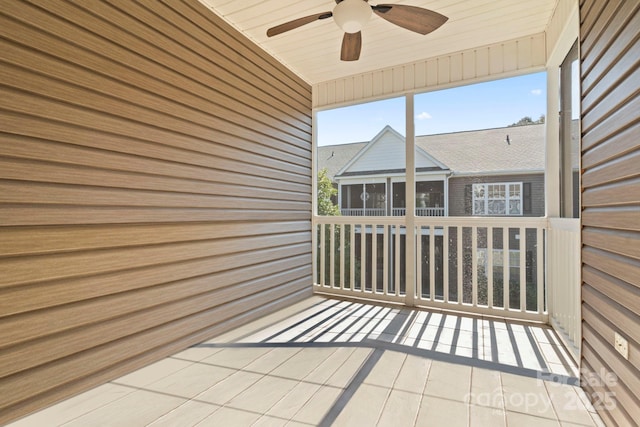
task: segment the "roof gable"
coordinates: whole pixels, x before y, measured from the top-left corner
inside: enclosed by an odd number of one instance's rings
[[[342,168],[335,176],[356,174],[364,172],[368,172],[373,175],[376,171],[405,170],[405,138],[391,127],[387,125]],[[431,156],[421,148],[416,145],[416,154],[415,158],[416,168],[427,170],[448,170],[447,166]]]

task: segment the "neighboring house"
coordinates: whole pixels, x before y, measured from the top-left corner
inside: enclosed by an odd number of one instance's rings
[[[416,216],[496,216],[544,216],[544,174],[545,164],[544,141],[545,124],[530,125],[420,136],[416,137]],[[396,216],[405,214],[405,138],[387,125],[369,142],[318,147],[318,167],[327,169],[329,176],[338,188],[338,203],[343,215]]]

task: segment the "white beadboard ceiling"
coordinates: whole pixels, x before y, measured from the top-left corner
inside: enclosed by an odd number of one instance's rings
[[[428,8],[446,16],[450,19],[440,28],[428,35],[420,35],[394,25],[373,14],[362,32],[363,41],[360,59],[354,62],[342,62],[339,58],[343,33],[331,19],[317,21],[271,38],[266,37],[266,29],[296,18],[332,10],[335,5],[334,0],[199,0],[204,4],[296,73],[311,85],[349,76],[408,63],[544,32],[552,16],[557,0],[384,0],[380,3],[371,1],[370,4],[401,4]]]

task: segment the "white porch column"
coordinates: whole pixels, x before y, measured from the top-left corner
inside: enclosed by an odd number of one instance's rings
[[[406,135],[405,139],[406,157],[406,163],[405,167],[406,173],[405,195],[406,205],[406,215],[405,219],[406,231],[405,265],[406,271],[406,303],[409,307],[415,305],[416,273],[416,261],[415,208],[415,135],[414,112],[414,96],[412,92],[405,96],[406,102]]]
[[[545,149],[546,153],[545,180],[545,202],[546,216],[550,218],[560,217],[560,197],[559,199],[560,178],[559,119],[558,111],[559,103],[559,75],[558,66],[551,64],[547,69],[547,104]]]

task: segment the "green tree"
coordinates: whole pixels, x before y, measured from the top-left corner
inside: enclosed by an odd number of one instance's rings
[[[333,185],[328,176],[328,172],[326,168],[324,168],[318,173],[317,194],[317,205],[318,215],[323,216],[340,216],[340,210],[338,206],[332,202],[332,198],[337,196],[337,190]]]
[[[534,121],[530,116],[526,116],[522,118],[517,122],[511,124],[509,127],[519,126],[523,126],[535,124],[541,124],[545,123],[545,116],[543,113],[538,120]]]

